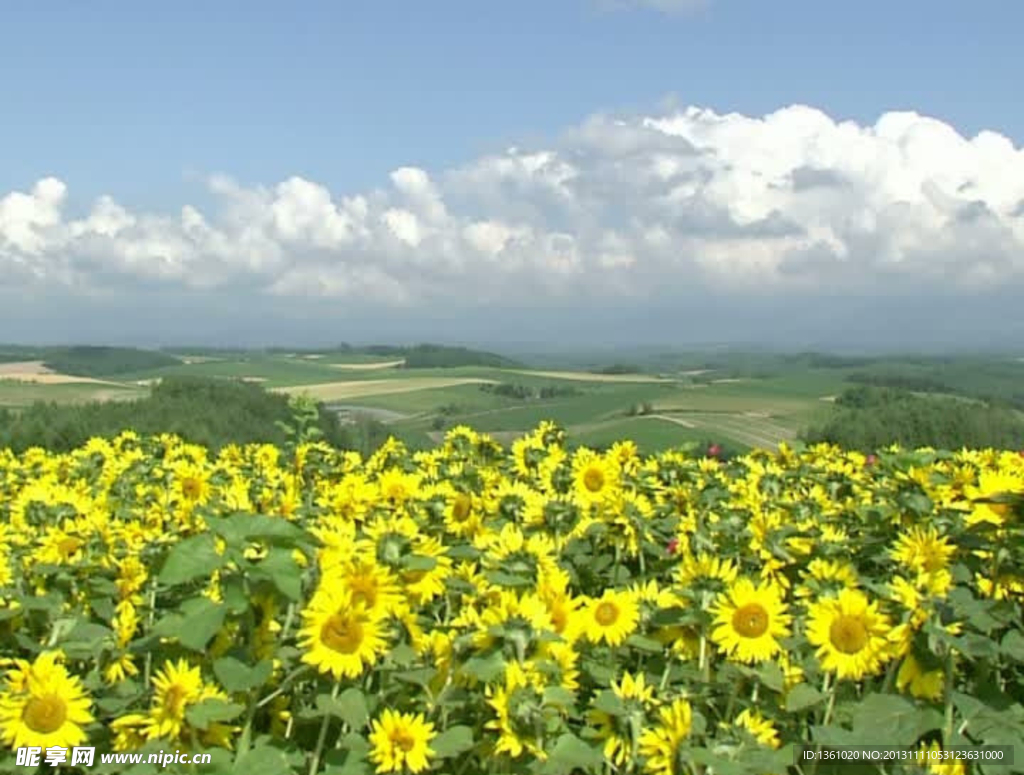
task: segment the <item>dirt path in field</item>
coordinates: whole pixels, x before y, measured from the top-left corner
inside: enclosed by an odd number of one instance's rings
[[[386,362],[364,363],[336,363],[326,364],[333,368],[356,371],[368,371],[386,369],[399,367],[405,363],[404,359]]]
[[[682,426],[691,429],[696,429],[698,426],[690,421],[679,418],[658,414],[643,415],[643,416],[652,419],[657,419],[662,420]]]
[[[350,398],[392,394],[439,388],[452,387],[465,384],[481,384],[488,383],[495,384],[494,380],[470,378],[410,377],[401,379],[343,381],[275,388],[273,392],[281,392],[293,395],[305,394],[322,401],[333,401]]]
[[[601,374],[585,372],[565,371],[539,371],[523,369],[501,369],[502,372],[523,374],[538,377],[578,381],[603,382],[650,383],[672,381],[661,377],[641,374]]]

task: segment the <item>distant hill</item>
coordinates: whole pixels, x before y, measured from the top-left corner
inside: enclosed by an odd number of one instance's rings
[[[45,366],[60,373],[76,376],[99,378],[172,366],[180,363],[179,359],[162,352],[130,348],[95,346],[72,346],[57,348],[47,348],[42,358]]]
[[[474,350],[462,347],[452,347],[440,345],[423,344],[410,348],[406,348],[403,352],[394,354],[405,359],[403,367],[408,369],[423,368],[436,368],[478,366],[500,368],[524,368],[523,364],[508,358],[492,353]]]

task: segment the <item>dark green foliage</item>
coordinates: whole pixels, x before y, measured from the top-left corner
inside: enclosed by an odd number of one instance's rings
[[[867,385],[895,388],[905,390],[919,392],[952,393],[956,392],[953,388],[932,377],[883,373],[874,374],[868,373],[855,373],[848,376],[849,381]]]
[[[407,349],[399,355],[405,359],[404,367],[409,369],[418,368],[439,368],[477,366],[500,368],[523,368],[522,364],[496,354],[473,350],[462,347],[452,347],[439,345],[423,344]]]
[[[82,445],[92,436],[111,437],[125,430],[146,434],[170,433],[179,435],[188,441],[208,446],[216,450],[230,443],[269,443],[284,445],[287,436],[277,422],[290,423],[293,417],[286,396],[270,393],[259,386],[238,381],[178,377],[167,379],[154,388],[151,397],[130,402],[97,402],[78,405],[35,404],[20,411],[0,410],[0,448],[10,447],[19,453],[35,445],[54,451],[68,451]],[[320,427],[326,442],[338,447],[351,448],[359,441],[339,425],[337,415],[320,406]]]
[[[44,365],[57,372],[72,375],[96,378],[160,368],[179,364],[180,360],[164,353],[132,348],[85,346],[60,347],[46,350]]]
[[[643,371],[639,366],[626,364],[617,363],[606,366],[596,370],[593,372],[595,373],[611,375],[622,374],[635,374],[640,373]]]
[[[981,402],[939,397],[921,397],[907,392],[889,388],[875,388],[862,386],[848,391],[838,398],[834,412],[823,426],[806,431],[802,436],[804,441],[834,443],[846,448],[869,452],[896,443],[905,448],[932,447],[941,449],[980,448],[1019,449],[1024,447],[1024,419],[1014,410]]]
[[[568,386],[547,386],[536,388],[520,384],[506,383],[486,383],[479,386],[480,391],[506,397],[522,400],[547,399],[578,396],[584,394],[580,389]]]

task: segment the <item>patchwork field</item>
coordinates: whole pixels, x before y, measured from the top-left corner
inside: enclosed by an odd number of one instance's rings
[[[335,409],[345,422],[375,421],[409,444],[430,444],[447,429],[464,423],[504,441],[513,440],[546,419],[566,427],[573,442],[602,446],[627,437],[649,452],[693,441],[717,440],[740,450],[756,447],[775,447],[831,414],[835,398],[855,384],[900,384],[925,394],[956,395],[972,401],[990,395],[1016,400],[1024,383],[1024,364],[1015,358],[916,359],[754,355],[737,354],[652,356],[629,374],[601,362],[565,359],[573,368],[558,368],[554,358],[538,359],[541,369],[513,362],[499,367],[469,351],[453,350],[458,357],[453,365],[413,364],[390,348],[377,352],[176,351],[169,354],[115,357],[106,352],[106,362],[121,367],[114,373],[85,369],[87,376],[50,369],[47,354],[26,349],[0,354],[0,406],[18,407],[38,401],[65,403],[143,398],[160,379],[189,376],[250,382],[273,392],[310,396]],[[160,366],[132,371],[131,363],[148,361]],[[71,363],[89,366],[78,351]]]

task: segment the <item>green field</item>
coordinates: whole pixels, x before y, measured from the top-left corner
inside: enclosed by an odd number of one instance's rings
[[[1024,408],[1024,361],[1012,356],[977,356],[957,358],[881,357],[876,358],[750,353],[610,354],[603,360],[583,357],[523,359],[530,369],[458,365],[445,368],[402,368],[401,356],[360,352],[194,351],[171,351],[180,362],[158,368],[103,375],[104,383],[36,384],[0,379],[0,405],[17,407],[40,401],[65,403],[145,397],[149,381],[182,376],[254,381],[269,390],[296,394],[307,393],[351,416],[361,409],[378,410],[393,434],[418,446],[438,440],[448,428],[464,424],[506,441],[536,427],[542,420],[553,420],[567,429],[573,442],[600,446],[631,437],[642,449],[652,451],[694,441],[720,440],[740,449],[771,446],[794,439],[808,426],[821,422],[832,410],[831,399],[858,384],[888,384],[930,395],[952,395],[973,400],[1019,401],[1018,410]],[[601,374],[611,364],[635,364],[636,374]],[[45,352],[12,350],[8,361],[22,354],[45,359]]]

